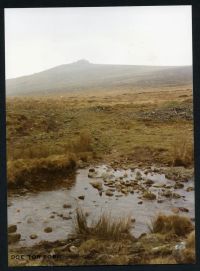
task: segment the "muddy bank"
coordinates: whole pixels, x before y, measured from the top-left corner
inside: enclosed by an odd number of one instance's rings
[[[46,158],[34,159],[18,159],[13,161],[9,161],[7,166],[8,170],[8,186],[9,190],[21,189],[22,188],[27,190],[44,189],[48,187],[56,186],[56,183],[60,180],[66,179],[70,175],[74,175],[76,168],[76,161],[74,157],[61,155],[59,156],[53,155],[55,156],[50,156]]]

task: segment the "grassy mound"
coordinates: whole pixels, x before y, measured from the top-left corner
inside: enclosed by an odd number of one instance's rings
[[[76,161],[75,157],[71,156],[66,156],[62,155],[58,156],[50,156],[46,158],[34,159],[18,159],[13,161],[9,161],[7,166],[8,174],[7,178],[9,187],[17,187],[24,184],[25,182],[32,183],[37,183],[45,179],[51,180],[67,176],[69,173],[74,171],[76,167]]]
[[[150,227],[150,231],[153,233],[160,233],[162,234],[173,233],[179,236],[185,236],[189,233],[194,229],[194,227],[190,219],[187,217],[175,215],[166,216],[161,214],[154,220],[152,222]]]

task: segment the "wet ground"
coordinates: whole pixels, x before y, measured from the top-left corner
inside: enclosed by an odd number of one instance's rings
[[[161,212],[167,214],[177,213],[194,218],[194,191],[190,190],[186,191],[188,187],[194,187],[194,179],[182,182],[182,188],[174,189],[175,181],[169,180],[162,174],[150,171],[149,172],[136,169],[130,169],[126,170],[122,169],[116,170],[104,165],[95,168],[95,172],[90,172],[90,178],[88,177],[89,169],[82,169],[78,170],[75,181],[71,183],[69,187],[58,188],[55,190],[21,194],[13,194],[8,197],[8,224],[17,224],[17,232],[21,234],[21,240],[14,246],[30,246],[42,240],[52,241],[66,239],[69,234],[73,232],[74,224],[73,220],[76,208],[80,207],[87,213],[89,223],[103,213],[108,213],[115,217],[121,217],[129,215],[136,220],[133,224],[132,233],[136,237],[143,233],[148,231],[148,225],[155,216]],[[157,196],[154,200],[143,199],[143,195],[144,191],[150,191]],[[96,189],[91,185],[91,181],[97,181],[102,183],[103,192]],[[162,194],[168,191],[173,194],[181,196],[179,198],[173,197],[167,197]],[[128,189],[122,192],[119,188],[120,184]],[[52,228],[52,232],[45,232],[44,229],[49,227]],[[151,185],[146,184],[147,179],[153,181]],[[37,239],[31,239],[30,235],[37,235]],[[129,189],[134,182],[139,184],[131,188],[132,190]],[[110,190],[110,195],[106,195],[105,190]],[[119,184],[117,189],[115,183]]]

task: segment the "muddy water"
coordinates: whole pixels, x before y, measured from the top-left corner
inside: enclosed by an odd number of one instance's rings
[[[30,193],[18,196],[14,195],[9,197],[8,217],[8,224],[17,224],[17,232],[21,234],[21,241],[14,246],[30,246],[42,240],[54,241],[67,238],[68,234],[72,233],[74,227],[73,220],[75,210],[78,206],[82,207],[84,211],[88,213],[88,223],[95,219],[104,212],[109,213],[113,216],[121,217],[129,215],[137,220],[133,225],[132,232],[134,236],[139,236],[140,234],[148,231],[148,224],[154,216],[161,212],[168,214],[172,214],[172,208],[177,207],[184,207],[188,209],[189,213],[180,213],[193,218],[194,216],[194,191],[186,192],[186,187],[194,186],[193,179],[184,184],[184,188],[175,190],[174,192],[180,194],[182,197],[178,199],[167,199],[161,195],[161,187],[153,187],[165,184],[171,187],[175,182],[165,178],[165,175],[154,173],[145,174],[141,171],[137,169],[133,170],[118,170],[116,171],[104,165],[96,168],[96,174],[94,180],[101,180],[103,184],[102,178],[107,178],[115,180],[120,178],[124,180],[134,180],[138,171],[140,171],[143,178],[150,179],[155,181],[154,186],[147,188],[156,194],[157,200],[142,200],[143,204],[138,204],[141,196],[141,192],[136,190],[134,194],[125,195],[116,191],[113,192],[113,196],[106,196],[104,192],[100,197],[98,190],[92,187],[90,183],[92,179],[88,177],[88,169],[82,169],[77,172],[76,179],[73,185],[69,188],[64,187],[53,191],[46,191],[35,193]],[[47,227],[52,227],[52,232],[46,234],[43,230]],[[37,234],[38,238],[33,240],[30,237],[31,234]],[[63,204],[71,204],[71,208],[63,208]],[[164,199],[163,203],[158,203],[157,199]],[[84,200],[79,199],[78,197],[84,195]],[[173,191],[172,187],[167,189]],[[115,196],[121,194],[120,198]],[[104,186],[105,191],[108,187]]]

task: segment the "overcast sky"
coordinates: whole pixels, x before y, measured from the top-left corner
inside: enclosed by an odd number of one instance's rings
[[[62,64],[73,62],[83,58],[88,60],[93,63],[114,64],[153,65],[192,65],[192,37],[191,14],[191,6],[158,6],[156,7],[113,7],[91,8],[61,8],[9,9],[5,9],[5,31],[6,53],[6,78],[11,78],[34,73]]]

